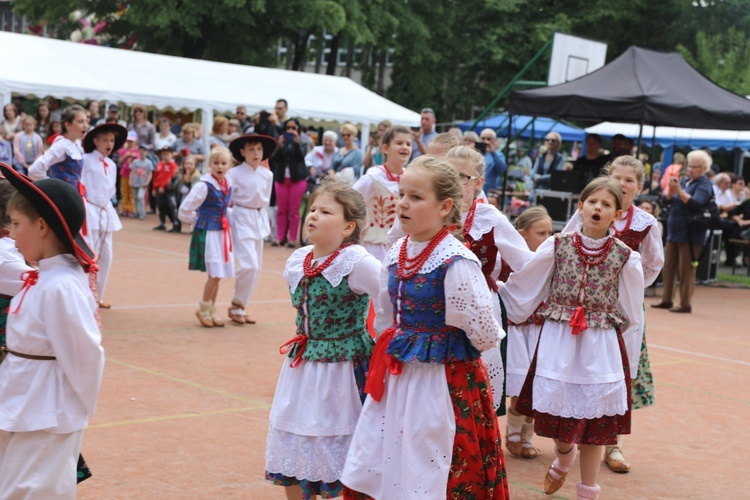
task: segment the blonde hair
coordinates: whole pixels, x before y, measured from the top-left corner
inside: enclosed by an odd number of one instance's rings
[[[607,176],[611,176],[615,168],[619,166],[625,166],[633,168],[637,181],[638,185],[643,185],[645,177],[645,169],[641,161],[630,155],[624,155],[616,158],[607,164],[604,168],[604,172]]]
[[[458,145],[449,150],[445,158],[446,160],[455,159],[461,159],[467,161],[475,170],[478,176],[483,176],[484,174],[485,161],[483,156],[476,149],[462,145]]]
[[[354,222],[355,226],[354,230],[344,241],[344,243],[358,244],[361,238],[361,234],[364,227],[367,211],[365,200],[361,193],[355,190],[347,184],[334,180],[325,180],[319,185],[311,195],[308,204],[308,210],[313,204],[316,198],[322,194],[329,194],[342,208],[345,222]]]
[[[212,131],[213,134],[219,134],[222,126],[229,123],[229,120],[225,117],[221,115],[220,115],[216,117],[215,117],[213,122]]]
[[[230,161],[232,163],[233,156],[228,148],[220,146],[212,148],[209,157],[209,164],[213,162],[217,158],[223,155],[227,157]]]
[[[36,119],[32,116],[31,115],[27,115],[23,118],[22,123],[22,124],[28,122],[26,121],[30,121],[33,125],[35,128],[37,124],[37,123]]]
[[[616,210],[622,210],[622,189],[619,183],[608,177],[598,177],[591,181],[583,190],[580,195],[579,202],[584,203],[587,198],[597,191],[604,190],[613,195],[615,199]]]
[[[409,164],[408,171],[420,169],[430,174],[432,188],[437,200],[441,202],[449,198],[453,199],[453,204],[449,213],[445,219],[444,224],[449,227],[455,237],[463,241],[461,214],[461,206],[463,195],[463,190],[458,172],[451,164],[444,159],[430,155],[422,155]]]
[[[355,137],[355,139],[358,134],[358,130],[356,126],[350,123],[344,123],[340,128],[341,133],[346,132],[350,133]]]
[[[195,124],[191,123],[187,123],[182,126],[181,133],[185,132],[186,131],[191,132],[193,139],[197,139],[197,128]]]
[[[692,159],[698,160],[700,162],[704,165],[703,171],[704,175],[710,168],[712,164],[712,159],[710,155],[706,152],[702,150],[694,150],[688,153],[687,158],[688,162]]]
[[[198,163],[196,159],[196,155],[192,154],[188,154],[184,159],[182,165],[184,168],[185,163],[189,161],[191,161],[193,165],[193,169],[197,169]]]
[[[517,231],[524,230],[528,228],[535,223],[541,220],[548,220],[552,223],[552,220],[548,213],[547,209],[544,206],[538,205],[529,208],[519,215],[515,222],[515,227]]]
[[[441,145],[445,147],[447,151],[461,144],[458,138],[452,134],[448,133],[440,133],[429,142]]]

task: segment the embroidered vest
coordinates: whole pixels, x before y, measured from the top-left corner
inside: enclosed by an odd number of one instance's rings
[[[628,246],[632,251],[637,251],[640,245],[648,234],[652,226],[647,226],[644,230],[638,231],[633,229],[629,229],[618,236],[618,239]]]
[[[555,235],[555,266],[550,287],[550,295],[538,314],[546,320],[569,322],[580,304],[585,308],[587,326],[607,329],[617,327],[625,323],[625,320],[617,310],[619,273],[630,256],[631,250],[616,238],[614,245],[602,263],[589,269],[586,273],[573,244],[574,233],[563,233]],[[580,303],[581,290],[584,290],[583,303]]]
[[[445,276],[451,263],[462,257],[455,256],[450,258],[429,273],[416,275],[411,279],[402,281],[396,277],[397,262],[389,265],[389,277],[388,288],[394,312],[398,312],[400,323],[396,332],[388,347],[388,354],[403,362],[447,363],[457,361],[473,360],[479,358],[480,354],[471,344],[464,331],[445,324],[446,303],[444,285]],[[402,300],[399,307],[398,296]]]
[[[475,240],[469,235],[466,236],[466,241],[469,245],[470,250],[477,256],[481,263],[481,268],[490,289],[494,292],[498,292],[498,287],[496,282],[491,276],[495,267],[498,251],[494,239],[494,231],[490,231],[482,235],[481,239]]]
[[[206,183],[208,190],[206,198],[197,211],[198,215],[195,227],[197,229],[214,230],[218,231],[223,230],[222,219],[226,217],[226,213],[231,195],[231,186],[225,196],[219,188],[216,188],[211,182],[201,181]]]
[[[59,179],[69,184],[78,190],[82,167],[82,160],[76,160],[66,155],[66,158],[61,162],[51,166],[49,170],[49,177]]]
[[[399,198],[389,191],[381,184],[377,180],[373,180],[374,191],[374,195],[371,199],[367,201],[367,211],[365,225],[362,238],[363,243],[380,244],[385,244],[387,234],[392,226],[396,216],[396,204]]]
[[[334,287],[322,276],[311,278],[304,276],[292,295],[292,304],[297,310],[296,326],[298,334],[306,335],[308,339],[302,359],[310,361],[325,362],[340,362],[360,358],[369,359],[375,342],[366,331],[365,323],[369,307],[369,295],[356,295],[348,286],[348,277],[344,277],[338,286]],[[286,354],[291,358],[297,356],[298,344]]]

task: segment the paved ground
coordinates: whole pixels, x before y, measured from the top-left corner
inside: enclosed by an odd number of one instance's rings
[[[114,307],[102,313],[107,366],[97,412],[84,438],[83,451],[96,476],[79,486],[80,499],[162,498],[167,499],[218,498],[266,499],[285,498],[282,489],[263,480],[264,451],[268,414],[281,361],[277,346],[292,336],[294,315],[280,271],[291,250],[266,247],[265,266],[250,312],[259,324],[219,329],[201,329],[194,315],[205,275],[187,271],[188,236],[152,232],[153,216],[145,221],[124,220],[125,229],[115,237],[116,258],[106,298]],[[634,412],[634,434],[626,439],[625,448],[634,470],[628,475],[616,475],[603,468],[600,478],[604,498],[741,498],[750,488],[746,475],[750,469],[750,454],[745,451],[750,435],[747,419],[750,413],[750,328],[746,325],[750,290],[697,287],[693,315],[679,315],[647,308],[648,337],[657,387],[657,406]],[[546,468],[553,458],[551,442],[536,439],[544,455],[532,461],[506,457],[513,498],[546,498],[541,489]],[[568,483],[555,498],[575,498],[576,467]],[[231,296],[231,280],[225,280],[219,295],[220,310],[224,311]]]

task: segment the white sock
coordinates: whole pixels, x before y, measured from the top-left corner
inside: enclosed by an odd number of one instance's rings
[[[521,434],[525,418],[523,415],[516,415],[509,411],[508,411],[506,416],[507,418],[508,429],[507,442],[521,442]]]

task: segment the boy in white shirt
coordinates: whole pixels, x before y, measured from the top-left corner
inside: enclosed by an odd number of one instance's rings
[[[235,324],[256,323],[246,315],[245,311],[258,279],[262,263],[263,240],[270,232],[269,218],[265,210],[269,205],[273,183],[273,175],[268,168],[260,167],[260,163],[271,155],[276,147],[276,141],[268,136],[256,134],[248,134],[239,137],[231,142],[229,148],[235,160],[242,163],[230,170],[227,174],[232,186],[232,207],[229,216],[235,255],[238,263],[235,274],[236,279],[234,293],[228,315]]]
[[[83,200],[75,188],[58,179],[42,179],[35,182],[4,164],[0,164],[0,171],[18,191],[8,202],[12,236],[26,261],[37,264],[38,269],[22,273],[24,284],[10,304],[7,325],[7,345],[0,369],[0,498],[74,498],[76,485],[76,459],[79,455],[83,433],[94,410],[104,369],[104,353],[101,345],[101,334],[95,317],[97,305],[88,284],[86,273],[94,266],[94,254],[79,234],[86,215]]]
[[[127,129],[117,124],[109,123],[95,127],[87,133],[82,142],[84,151],[81,175],[81,182],[85,187],[86,221],[84,235],[89,246],[97,256],[96,263],[98,267],[97,282],[97,294],[100,308],[109,309],[110,305],[102,301],[113,259],[113,232],[121,230],[122,225],[111,201],[116,196],[117,166],[108,156],[114,151],[118,151],[123,145],[127,136]]]

